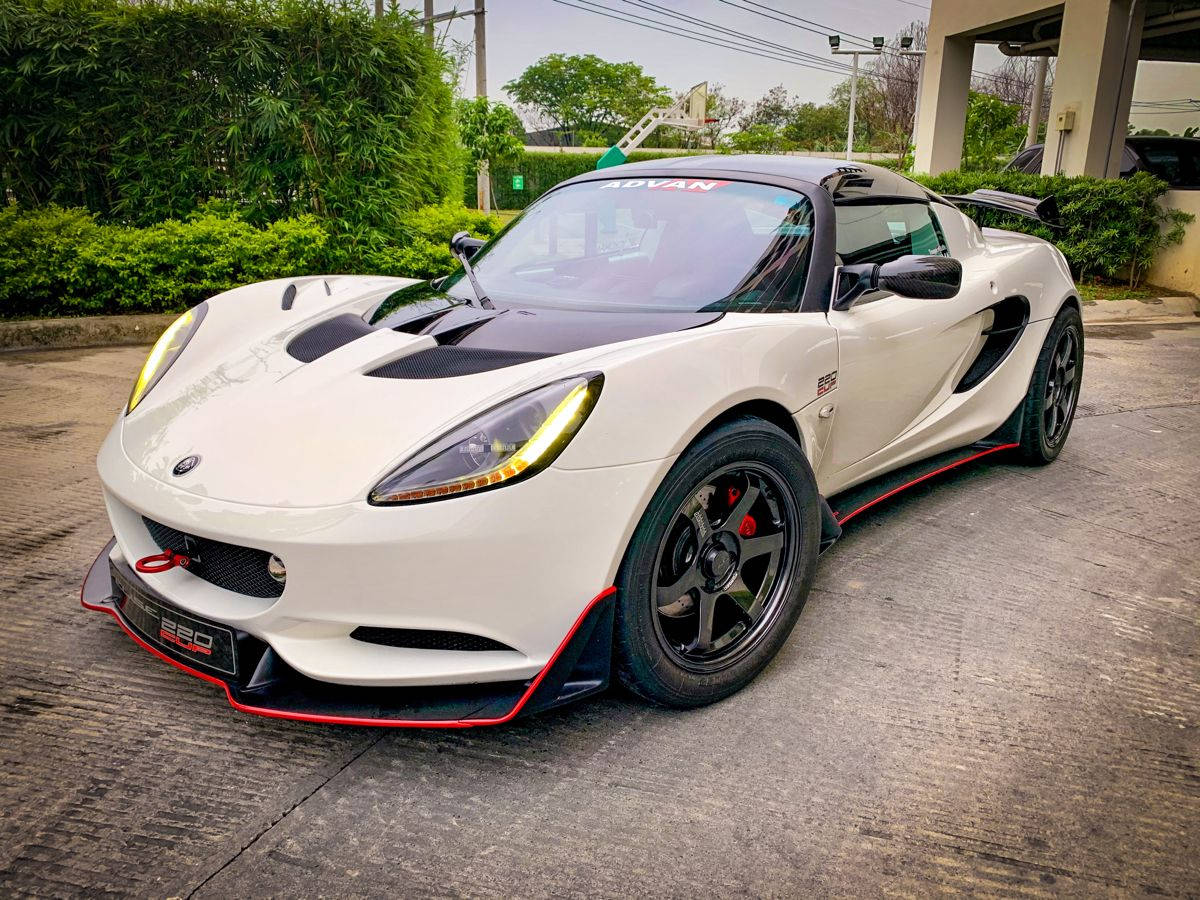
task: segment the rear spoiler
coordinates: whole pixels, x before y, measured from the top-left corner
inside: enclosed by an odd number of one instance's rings
[[[995,190],[981,189],[966,195],[944,195],[945,200],[957,206],[967,205],[996,210],[1033,219],[1053,227],[1060,227],[1059,212],[1056,200],[1052,195],[1040,200],[1025,196]]]

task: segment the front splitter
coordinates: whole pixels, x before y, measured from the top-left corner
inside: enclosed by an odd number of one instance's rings
[[[125,564],[109,559],[115,539],[104,548],[90,568],[81,590],[81,604],[87,609],[108,613],[137,645],[180,670],[222,688],[231,706],[240,711],[268,717],[332,724],[392,727],[460,728],[502,724],[518,717],[558,706],[605,690],[610,680],[612,631],[615,608],[615,586],[598,593],[585,607],[544,668],[529,680],[463,685],[408,687],[350,686],[312,680],[289,666],[269,645],[244,633],[234,631],[240,661],[234,676],[205,670],[173,650],[122,610],[132,588],[167,611],[175,607],[144,582]]]

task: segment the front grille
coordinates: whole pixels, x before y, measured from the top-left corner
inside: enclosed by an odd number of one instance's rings
[[[144,517],[143,521],[152,539],[161,550],[169,549],[188,556],[191,561],[187,569],[191,574],[226,590],[257,598],[277,598],[283,593],[284,585],[272,578],[268,571],[268,562],[272,554],[262,550],[226,543],[185,533]]]
[[[491,650],[512,651],[511,647],[486,637],[465,633],[420,629],[396,629],[360,626],[351,633],[350,637],[359,641],[393,647],[450,651],[486,651]]]

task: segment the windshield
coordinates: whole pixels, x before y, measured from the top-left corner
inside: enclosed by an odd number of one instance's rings
[[[798,307],[811,253],[812,208],[806,197],[794,191],[764,185],[710,179],[629,178],[586,182],[556,190],[539,200],[471,260],[482,289],[493,301],[561,307],[658,311],[787,311]],[[471,298],[471,286],[458,274],[447,283],[447,290],[456,297]]]

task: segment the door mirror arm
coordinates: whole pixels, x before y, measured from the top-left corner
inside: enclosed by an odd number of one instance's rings
[[[962,263],[952,257],[908,255],[882,264],[842,265],[838,285],[839,291],[832,305],[833,310],[847,310],[861,296],[871,290],[884,290],[902,297],[918,299],[947,299],[956,296],[962,285]]]
[[[879,264],[868,264],[844,265],[840,267],[838,279],[838,291],[831,309],[843,311],[848,309],[863,295],[878,288]]]

